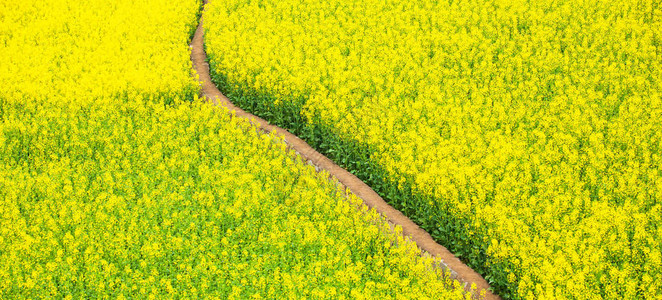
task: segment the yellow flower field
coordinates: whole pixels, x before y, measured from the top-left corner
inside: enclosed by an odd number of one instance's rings
[[[205,11],[205,43],[215,81],[221,90],[242,107],[291,130],[371,184],[381,194],[469,264],[482,273],[502,297],[516,299],[659,299],[662,292],[662,173],[661,166],[662,110],[662,6],[655,0],[527,1],[368,1],[212,0]]]
[[[191,70],[188,42],[197,23],[201,2],[193,0],[173,1],[155,0],[146,1],[52,0],[41,2],[11,0],[0,2],[0,124],[0,299],[56,298],[73,299],[98,298],[321,299],[464,299],[463,290],[427,258],[421,257],[417,246],[395,233],[379,215],[360,206],[360,201],[295,156],[278,137],[259,133],[255,127],[196,97],[199,89]]]
[[[201,101],[164,106],[160,97],[155,101],[135,99],[127,102],[102,99],[84,106],[40,105],[4,105],[0,170],[0,298],[72,297],[76,299],[107,296],[133,298],[198,298],[238,299],[255,298],[280,299],[284,298],[367,299],[436,299],[440,298],[463,299],[461,289],[449,290],[453,282],[438,270],[431,270],[431,260],[421,258],[417,247],[392,233],[387,225],[373,212],[358,213],[355,205],[361,202],[352,196],[346,201],[343,191],[285,149],[285,145],[273,136],[258,134],[255,127]]]
[[[201,2],[193,0],[182,0],[176,5],[167,5],[163,2],[136,0],[103,1],[99,0],[71,1],[27,1],[9,0],[0,2],[0,79],[0,99],[23,101],[30,99],[54,101],[61,99],[75,101],[79,98],[94,98],[106,96],[130,96],[136,94],[190,97],[197,93],[197,86],[191,75],[190,51],[187,43],[195,27]]]

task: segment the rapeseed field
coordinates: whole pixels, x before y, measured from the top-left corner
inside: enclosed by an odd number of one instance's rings
[[[198,99],[199,87],[191,67],[189,42],[200,13],[201,1],[126,0],[114,1],[89,0],[9,1],[0,2],[0,195],[0,299],[62,298],[66,299],[109,298],[173,299],[178,298],[234,299],[465,299],[462,289],[429,258],[423,258],[415,244],[403,238],[377,214],[362,207],[360,200],[300,160],[277,136],[261,134],[251,123],[237,119],[225,110]]]
[[[657,0],[516,1],[358,1],[212,0],[204,14],[205,43],[215,81],[222,91],[242,107],[291,130],[363,179],[471,266],[481,272],[501,296],[512,299],[659,299],[662,292],[662,169],[662,6]]]

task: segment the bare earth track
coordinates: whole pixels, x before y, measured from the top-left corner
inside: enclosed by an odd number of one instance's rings
[[[430,235],[402,213],[388,204],[373,190],[361,180],[314,149],[304,141],[284,129],[270,124],[265,120],[247,112],[236,106],[225,96],[221,93],[213,83],[211,79],[207,56],[204,50],[204,35],[201,18],[191,44],[191,58],[194,68],[198,75],[202,89],[202,96],[219,106],[224,106],[238,117],[249,120],[263,131],[267,133],[274,132],[283,137],[288,146],[319,170],[325,170],[353,193],[360,198],[366,206],[373,208],[387,219],[391,224],[401,226],[403,230],[403,235],[408,237],[418,245],[424,255],[430,255],[440,261],[441,267],[450,271],[452,276],[463,284],[466,290],[470,289],[471,285],[475,284],[479,293],[484,292],[484,300],[502,299],[489,291],[489,284],[482,276],[463,263],[446,248],[434,241]]]

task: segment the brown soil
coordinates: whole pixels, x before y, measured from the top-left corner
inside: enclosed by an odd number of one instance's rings
[[[483,277],[458,259],[448,249],[434,241],[430,235],[402,213],[388,204],[373,190],[358,178],[318,152],[301,139],[284,129],[270,124],[265,120],[247,112],[236,106],[218,90],[211,80],[207,57],[203,47],[204,36],[201,18],[193,39],[191,43],[191,58],[194,68],[198,74],[202,89],[202,95],[217,105],[221,105],[233,112],[238,117],[249,120],[265,132],[274,132],[283,137],[286,143],[300,155],[315,166],[319,170],[325,170],[358,197],[362,199],[364,204],[380,213],[392,224],[402,226],[403,234],[413,240],[423,252],[434,257],[441,263],[441,267],[449,270],[452,277],[461,282],[468,291],[472,284],[476,285],[479,292],[485,292],[484,300],[502,299],[489,291],[489,285]]]

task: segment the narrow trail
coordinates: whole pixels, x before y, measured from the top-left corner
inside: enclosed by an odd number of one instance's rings
[[[403,234],[415,242],[422,251],[422,255],[429,255],[435,258],[440,263],[440,267],[450,271],[452,277],[464,285],[465,290],[469,290],[472,284],[476,285],[478,293],[485,291],[485,300],[502,299],[488,290],[490,286],[484,278],[452,254],[448,249],[434,241],[430,235],[402,213],[385,202],[383,198],[357,177],[339,166],[325,156],[318,152],[301,139],[282,128],[269,124],[266,120],[247,112],[236,106],[224,95],[218,89],[212,81],[206,54],[204,50],[204,42],[203,19],[201,15],[194,37],[191,42],[191,59],[195,70],[199,76],[203,96],[216,105],[225,107],[238,117],[249,120],[264,132],[269,133],[274,132],[283,138],[287,145],[308,162],[315,166],[317,170],[325,170],[345,187],[361,199],[366,206],[374,209],[388,220],[390,224],[401,226]]]

